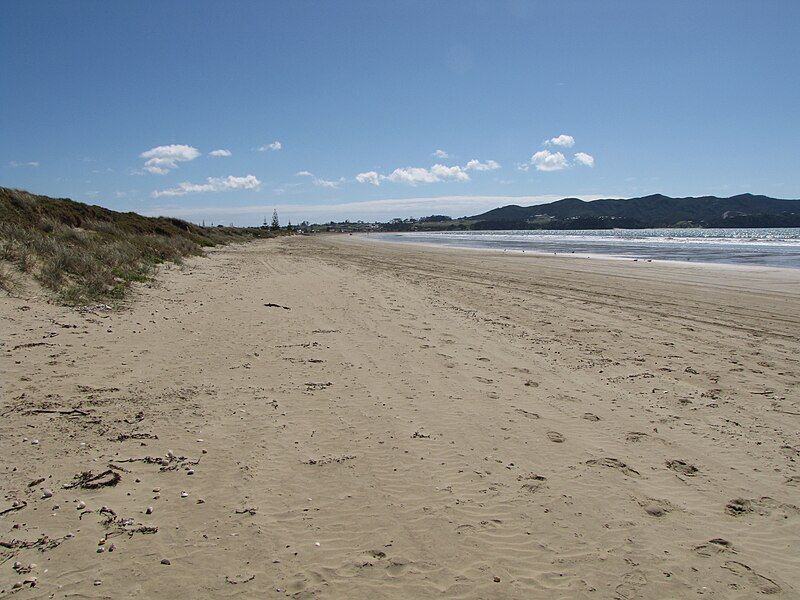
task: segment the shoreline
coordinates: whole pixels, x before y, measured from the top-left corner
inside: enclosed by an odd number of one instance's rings
[[[568,257],[601,260],[626,261],[633,262],[649,262],[663,264],[695,265],[704,266],[751,269],[770,269],[794,271],[800,271],[800,267],[782,267],[767,265],[754,265],[708,261],[691,261],[674,259],[652,258],[635,258],[610,254],[577,252],[547,252],[539,250],[523,250],[511,248],[492,248],[468,246],[447,245],[421,241],[404,241],[385,239],[376,239],[372,233],[355,233],[354,236],[378,242],[419,245],[434,248],[457,250],[483,251],[497,253],[528,254],[538,256],[549,256]]]
[[[517,257],[525,257],[582,262],[592,260],[599,264],[606,262],[613,264],[641,263],[677,269],[686,268],[704,270],[714,270],[749,273],[774,273],[778,276],[783,275],[790,280],[795,280],[800,286],[800,268],[694,261],[686,261],[663,259],[637,259],[603,254],[553,253],[534,251],[523,251],[508,249],[481,248],[462,246],[457,247],[425,242],[399,242],[371,237],[369,233],[363,234],[353,234],[352,238],[363,240],[371,243],[422,247],[435,251],[440,251],[452,253],[456,255],[464,250],[477,254],[484,253],[490,256],[505,255]],[[321,235],[344,236],[348,234],[326,234]]]
[[[1,537],[0,591],[35,576],[35,587],[23,583],[25,598],[70,596],[157,597],[170,588],[176,600],[235,593],[250,597],[400,598],[441,596],[466,598],[747,597],[764,593],[788,600],[800,591],[800,525],[796,383],[800,374],[800,276],[790,269],[758,273],[636,265],[615,261],[486,252],[467,253],[407,244],[374,244],[354,236],[291,236],[216,248],[203,257],[161,270],[153,286],[139,286],[124,310],[83,312],[32,299],[0,298],[2,388],[0,434]],[[79,474],[107,472],[104,486],[85,486]]]

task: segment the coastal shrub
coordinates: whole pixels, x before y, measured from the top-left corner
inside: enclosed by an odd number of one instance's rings
[[[13,272],[4,264],[0,264],[0,290],[7,292],[12,292],[16,285],[16,278]]]
[[[29,273],[44,287],[54,292],[64,302],[72,305],[112,298],[122,298],[132,282],[144,282],[152,277],[158,264],[166,262],[180,263],[184,257],[202,255],[205,247],[277,235],[258,228],[202,227],[175,218],[147,217],[133,213],[122,213],[65,199],[55,199],[0,187],[0,259],[4,264],[0,286],[12,285],[15,277],[9,266],[20,273]]]

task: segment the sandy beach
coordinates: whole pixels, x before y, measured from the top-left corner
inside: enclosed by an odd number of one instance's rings
[[[352,235],[279,238],[213,249],[206,257],[162,269],[155,283],[138,287],[127,307],[78,311],[33,298],[0,298],[0,488],[0,595],[22,598],[617,598],[797,598],[800,593],[800,270],[755,269],[505,254],[382,243]]]

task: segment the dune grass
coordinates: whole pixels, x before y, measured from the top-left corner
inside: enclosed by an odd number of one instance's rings
[[[166,262],[180,263],[184,257],[202,254],[204,247],[277,235],[258,228],[202,227],[178,219],[145,217],[134,213],[122,213],[65,199],[55,199],[18,190],[0,187],[0,288],[9,291],[25,276],[31,277],[50,290],[65,304],[75,305],[122,298],[132,282],[142,282],[151,278],[157,265]]]

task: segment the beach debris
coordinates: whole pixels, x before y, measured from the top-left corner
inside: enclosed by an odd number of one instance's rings
[[[148,439],[159,440],[158,436],[154,434],[143,432],[138,432],[140,433],[119,434],[116,438],[112,438],[111,441],[116,441],[120,442],[133,439],[135,440]]]
[[[253,575],[247,576],[243,575],[232,577],[226,575],[225,580],[228,583],[234,585],[243,584],[251,581],[255,579],[255,574],[251,574]]]
[[[53,495],[53,491],[49,488],[44,488],[42,491],[42,499],[44,499],[51,498]]]
[[[183,490],[180,494],[181,499],[182,498],[185,498],[189,496],[188,492],[184,491]]]
[[[124,459],[116,459],[112,462],[119,463],[143,462],[149,464],[155,464],[160,466],[160,471],[172,471],[188,465],[198,465],[201,459],[190,459],[185,456],[176,456],[171,450],[167,452],[167,457],[153,456],[135,457]]]
[[[108,469],[96,475],[89,471],[82,472],[74,477],[72,482],[63,486],[66,489],[71,489],[76,487],[80,487],[86,489],[97,489],[103,487],[109,487],[117,485],[121,480],[121,475],[113,469]]]
[[[144,415],[143,411],[139,411],[132,419],[125,418],[124,421],[125,423],[133,425],[143,420],[144,419]]]
[[[410,437],[413,439],[429,439],[431,436],[429,434],[425,434],[418,431],[415,431]]]
[[[519,413],[527,418],[534,419],[539,419],[540,415],[536,413],[532,412],[522,409],[515,409],[515,412]]]
[[[264,306],[270,308],[280,308],[286,310],[291,310],[290,307],[285,306],[276,304],[274,303],[265,303]]]
[[[251,516],[256,514],[257,510],[256,508],[252,507],[245,507],[247,508],[240,509],[236,509],[235,512],[237,514],[250,514]]]
[[[145,514],[149,515],[153,513],[153,509],[154,510],[152,506],[148,506],[145,511]]]
[[[45,477],[43,477],[35,479],[27,484],[27,487],[34,487],[45,481]]]
[[[20,574],[26,574],[37,568],[38,565],[35,563],[31,563],[27,565],[24,564],[19,561],[15,561],[12,567],[14,571]]]
[[[78,500],[77,507],[76,505],[77,510],[81,510],[85,508],[86,506],[85,502],[81,500],[79,502]]]
[[[304,385],[306,386],[306,390],[308,391],[322,389],[329,387],[333,385],[331,382],[306,382]]]
[[[350,455],[349,454],[335,457],[331,456],[330,457],[312,458],[304,462],[304,464],[313,465],[323,465],[333,463],[341,463],[350,460],[355,459],[357,455]]]
[[[27,415],[34,414],[57,414],[67,416],[75,415],[84,416],[89,416],[88,412],[78,409],[33,409],[26,412]],[[37,444],[38,444],[38,440],[35,440]]]
[[[171,562],[169,559],[163,558],[165,559],[161,559],[160,564],[169,566],[170,564],[171,566]]]
[[[42,551],[49,550],[57,547],[66,539],[71,536],[68,534],[61,538],[51,538],[45,534],[35,540],[31,541],[13,539],[10,541],[0,541],[0,547],[12,550],[17,549],[26,549],[37,548]]]

